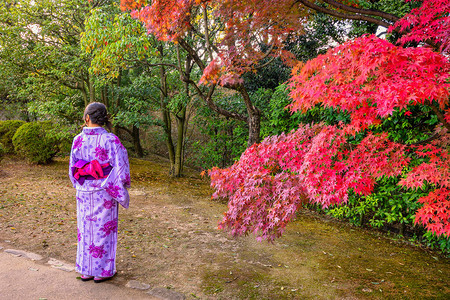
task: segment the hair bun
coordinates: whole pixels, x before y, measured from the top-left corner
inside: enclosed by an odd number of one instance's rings
[[[108,125],[109,123],[109,119],[107,114],[107,110],[105,105],[101,103],[97,102],[92,102],[94,103],[91,103],[86,107],[84,115],[89,115],[90,119],[92,123],[97,124],[101,126]]]
[[[101,125],[103,125],[102,126],[106,124],[108,120],[108,115],[107,117],[106,111],[100,111],[98,110],[91,114],[90,115],[91,121],[96,124]]]

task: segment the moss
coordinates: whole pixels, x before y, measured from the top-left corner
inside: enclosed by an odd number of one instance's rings
[[[444,299],[449,296],[450,289],[448,282],[449,270],[448,266],[449,260],[444,257],[439,257],[400,242],[394,241],[381,234],[368,230],[353,227],[347,224],[328,220],[306,211],[299,214],[299,219],[291,224],[288,228],[289,232],[281,239],[286,246],[274,251],[274,259],[281,261],[290,261],[288,270],[274,270],[279,274],[314,288],[318,295],[328,293],[323,289],[334,290],[330,297],[350,297],[349,291],[354,291],[359,298],[416,299]],[[302,275],[310,273],[313,269],[314,279]],[[297,253],[292,251],[297,248]]]
[[[240,266],[236,264],[231,266],[222,264],[218,269],[205,269],[203,275],[202,289],[205,294],[213,296],[218,299],[308,299],[307,295],[303,295],[300,289],[292,287],[288,282],[272,278],[269,271],[262,268],[258,268],[246,266]]]

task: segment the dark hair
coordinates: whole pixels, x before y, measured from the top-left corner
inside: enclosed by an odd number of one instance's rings
[[[101,126],[105,126],[109,129],[111,130],[111,124],[109,120],[106,107],[104,104],[97,102],[91,102],[86,108],[84,112],[84,120],[88,114],[92,123],[97,124]]]

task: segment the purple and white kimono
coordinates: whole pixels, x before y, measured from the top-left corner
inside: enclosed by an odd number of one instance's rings
[[[130,186],[130,177],[128,156],[125,148],[114,134],[108,132],[102,127],[83,128],[83,131],[74,138],[70,159],[69,176],[76,191],[77,207],[77,218],[78,240],[76,264],[76,270],[79,274],[101,277],[110,277],[116,273],[115,261],[116,257],[118,221],[118,203],[127,209],[129,205],[129,195],[127,190]],[[74,175],[78,167],[95,160],[104,166],[109,164],[109,169],[104,178],[95,179],[91,176],[82,176],[76,179]]]

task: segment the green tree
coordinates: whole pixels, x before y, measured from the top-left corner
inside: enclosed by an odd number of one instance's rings
[[[192,60],[190,55],[177,47],[160,42],[153,37],[148,35],[143,25],[126,14],[121,12],[113,6],[105,7],[93,10],[86,24],[86,31],[83,35],[82,48],[93,56],[90,71],[100,78],[102,87],[107,90],[105,100],[115,115],[115,124],[130,133],[134,138],[135,143],[139,139],[138,130],[144,126],[153,125],[160,125],[163,129],[171,165],[170,174],[174,176],[180,176],[182,172],[185,154],[186,136],[191,109],[193,105],[193,96],[189,86],[179,80],[181,69],[185,76],[192,76]],[[160,118],[150,117],[150,111],[160,111]],[[174,122],[177,129],[171,128]],[[132,130],[126,128],[131,126]]]
[[[87,1],[81,0],[70,0],[54,1],[50,0],[20,1],[5,0],[0,3],[0,63],[14,74],[20,84],[16,85],[17,89],[8,91],[9,99],[24,102],[37,102],[54,101],[49,107],[55,107],[62,103],[62,107],[75,106],[83,106],[96,99],[94,79],[89,73],[90,58],[80,48],[80,36],[84,29],[84,21],[91,8],[107,4],[112,1],[100,0]],[[61,118],[68,118],[73,122],[73,116],[80,116],[69,111]],[[51,114],[63,111],[61,107],[47,113]],[[0,71],[0,78],[4,77]],[[81,103],[78,98],[82,99]]]

